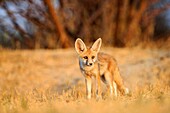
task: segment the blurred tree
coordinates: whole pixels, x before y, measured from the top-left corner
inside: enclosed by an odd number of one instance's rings
[[[51,18],[54,22],[55,23],[56,29],[59,34],[59,38],[61,42],[62,47],[66,48],[71,46],[72,42],[71,44],[71,39],[69,39],[67,34],[66,33],[64,29],[64,26],[59,22],[58,15],[57,15],[55,10],[50,0],[44,0],[44,3],[47,5],[48,9],[49,14],[50,12]]]
[[[14,45],[8,45],[11,46],[14,48],[18,47],[21,48],[56,48],[54,37],[56,37],[56,35],[54,27],[52,23],[49,18],[50,18],[48,14],[45,9],[46,9],[44,4],[42,2],[38,2],[30,0],[29,1],[25,0],[21,1],[19,0],[16,0],[12,1],[5,1],[1,3],[1,14],[5,16],[0,16],[0,20],[3,22],[0,25],[1,26],[1,30],[5,32],[9,35],[10,38]]]
[[[0,42],[3,46],[7,46],[13,48],[30,48],[34,49],[43,48],[57,48],[61,47],[63,48],[72,46],[74,42],[73,42],[77,37],[81,37],[86,43],[91,42],[95,40],[100,37],[103,39],[103,43],[108,45],[120,47],[131,46],[135,46],[142,42],[146,42],[157,39],[167,39],[170,34],[170,24],[168,23],[170,20],[168,11],[170,2],[169,0],[149,0],[151,1],[143,0],[97,0],[93,1],[89,0],[45,0],[41,1],[37,0],[10,0],[6,1],[0,1],[0,32],[2,33],[0,36],[1,39]],[[7,44],[2,44],[5,42]]]

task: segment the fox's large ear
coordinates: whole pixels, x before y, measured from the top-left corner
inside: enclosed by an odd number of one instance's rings
[[[87,50],[86,46],[83,41],[79,38],[77,38],[75,42],[75,48],[78,54],[79,54]]]
[[[91,48],[93,51],[99,52],[102,42],[102,39],[100,38],[98,39],[97,39],[94,43]]]

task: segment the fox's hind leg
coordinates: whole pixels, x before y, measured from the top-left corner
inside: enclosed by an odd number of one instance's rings
[[[117,87],[121,93],[125,95],[129,94],[129,89],[124,86],[126,85],[124,85],[122,77],[121,78],[119,70],[120,69],[116,68],[114,74],[114,80],[117,86]]]
[[[115,81],[113,81],[113,84],[115,97],[117,97],[118,93],[117,92],[117,83],[116,85]]]
[[[117,86],[115,82],[113,80],[112,74],[108,71],[107,73],[106,71],[104,75],[105,79],[105,83],[109,86],[110,92],[110,96],[114,95],[113,94],[113,89],[114,91],[115,97],[117,97]]]

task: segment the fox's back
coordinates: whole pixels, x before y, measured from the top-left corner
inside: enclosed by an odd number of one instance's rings
[[[102,74],[106,71],[110,71],[110,72],[116,69],[114,68],[117,68],[117,64],[115,58],[105,53],[99,52],[98,55],[98,59],[97,63],[99,64],[100,72]]]
[[[115,63],[116,66],[116,62],[115,58],[108,54],[101,52],[99,52],[98,55],[98,62],[101,63],[110,63],[111,61]]]

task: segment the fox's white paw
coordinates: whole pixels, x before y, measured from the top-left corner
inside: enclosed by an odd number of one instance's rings
[[[127,88],[125,88],[124,93],[126,95],[130,94],[129,93],[129,89]]]

